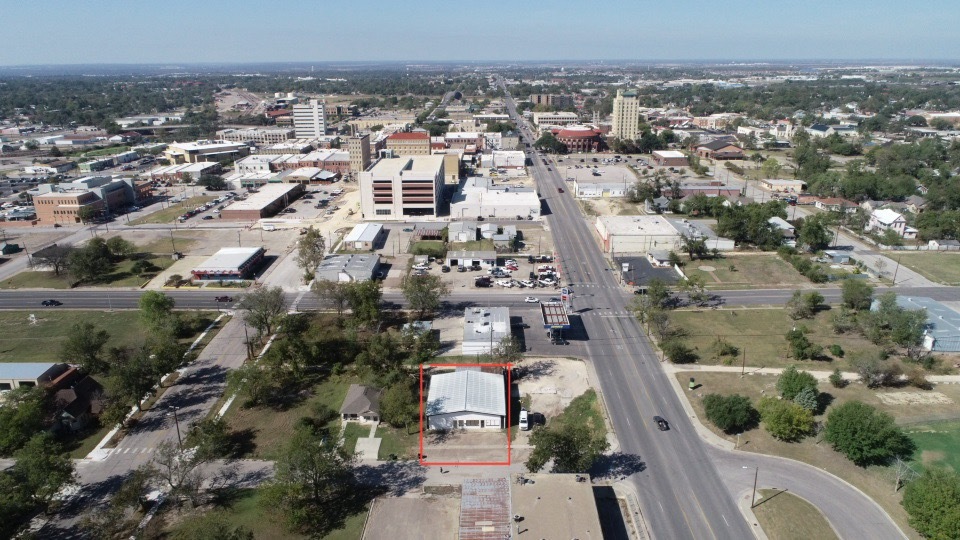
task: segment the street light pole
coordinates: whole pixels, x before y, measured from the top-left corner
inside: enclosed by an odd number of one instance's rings
[[[750,508],[753,509],[756,505],[755,501],[756,497],[756,493],[758,476],[759,467],[757,466],[753,468],[755,468],[755,476],[753,485],[753,489],[751,497],[751,504]],[[751,467],[746,466],[742,466],[743,469],[748,469]]]
[[[900,261],[902,257],[902,252],[898,257],[897,262],[897,266],[896,266],[892,281],[892,286],[896,286],[896,279],[900,264]]]
[[[179,424],[177,412],[178,408],[172,406],[169,407],[172,411],[175,420],[177,436],[178,436],[178,442],[179,448],[182,453],[183,449],[182,440]]]

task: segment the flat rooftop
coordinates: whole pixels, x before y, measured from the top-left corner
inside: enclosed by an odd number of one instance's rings
[[[565,329],[570,327],[570,319],[562,302],[542,302],[540,305],[545,328],[562,327]]]
[[[344,242],[355,242],[359,241],[364,242],[374,242],[383,229],[383,225],[379,223],[364,223],[356,225],[344,239]]]
[[[519,515],[522,519],[516,526],[524,532],[517,538],[599,540],[603,539],[599,515],[589,475],[583,474],[555,474],[527,473],[512,475],[512,515]],[[527,480],[518,482],[518,477]]]
[[[497,478],[495,479],[464,479],[462,486],[460,515],[459,540],[497,540],[511,538],[510,509],[510,495],[511,487],[507,478]]]
[[[679,234],[677,229],[665,218],[661,216],[603,216],[598,218],[608,233],[615,235],[662,236],[671,236]]]
[[[217,252],[201,264],[194,268],[194,271],[212,272],[217,271],[231,270],[236,271],[248,261],[259,254],[264,249],[259,247],[232,247],[228,248],[222,248]]]
[[[488,343],[492,341],[494,348],[505,338],[511,334],[509,307],[488,307],[484,308],[474,307],[465,309],[464,332],[464,342],[479,342]]]
[[[53,363],[0,363],[0,380],[36,380],[52,367],[57,364]]]
[[[246,200],[241,201],[237,201],[227,207],[228,210],[262,210],[284,196],[296,190],[302,189],[301,184],[269,184],[259,188],[258,192],[249,196]]]
[[[687,156],[682,152],[674,150],[658,150],[653,152],[654,155],[659,157],[666,158],[687,158]]]

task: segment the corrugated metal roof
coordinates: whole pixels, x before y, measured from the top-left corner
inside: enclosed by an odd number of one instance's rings
[[[465,479],[462,485],[459,540],[503,540],[511,537],[510,514],[510,485],[507,478],[496,478],[494,479]]]
[[[428,416],[460,412],[472,412],[502,416],[506,415],[505,387],[502,375],[472,371],[459,371],[451,373],[434,374],[430,379],[430,385],[427,402]]]

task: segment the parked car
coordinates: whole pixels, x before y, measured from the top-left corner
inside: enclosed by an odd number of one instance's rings
[[[466,267],[462,265],[460,265],[457,267],[457,271],[460,272],[466,272]]]
[[[450,266],[446,265],[444,265],[441,267],[441,271],[444,273],[449,273],[451,270]]]
[[[653,419],[657,425],[658,429],[661,431],[665,431],[669,430],[669,425],[666,420],[659,416],[654,416]]]
[[[560,193],[564,193],[565,192],[563,188],[558,188],[558,192]]]

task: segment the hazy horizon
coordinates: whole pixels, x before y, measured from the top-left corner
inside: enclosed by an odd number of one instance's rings
[[[596,61],[648,63],[668,62],[960,62],[960,5],[946,0],[932,0],[916,6],[896,0],[849,0],[839,4],[813,0],[801,4],[763,3],[735,0],[721,3],[698,0],[667,4],[641,1],[627,4],[603,0],[587,4],[558,0],[547,7],[490,0],[470,11],[431,3],[313,3],[291,0],[249,5],[241,2],[169,0],[158,4],[134,4],[116,0],[56,5],[0,0],[6,20],[30,31],[12,35],[0,53],[0,66],[223,64],[339,62],[426,62],[435,63],[583,62]]]

